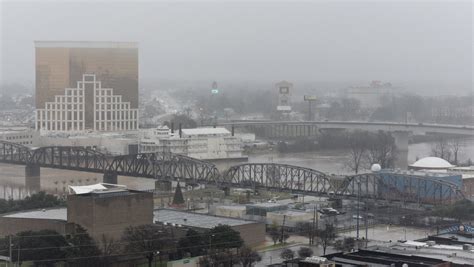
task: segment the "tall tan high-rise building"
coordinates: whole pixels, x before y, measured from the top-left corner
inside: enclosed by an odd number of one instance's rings
[[[66,132],[91,130],[100,131],[122,131],[138,129],[138,43],[124,42],[87,42],[35,41],[36,57],[36,129],[46,131],[62,131]]]

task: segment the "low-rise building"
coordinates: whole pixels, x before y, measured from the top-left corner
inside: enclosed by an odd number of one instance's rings
[[[25,127],[6,127],[4,128],[0,128],[0,140],[27,146],[33,147],[38,145],[39,132],[29,128]]]
[[[67,207],[16,212],[0,216],[0,236],[12,235],[22,231],[31,230],[37,231],[46,229],[50,230],[54,230],[61,234],[66,234],[73,230],[73,225],[77,224],[86,229],[91,236],[100,242],[104,235],[111,238],[120,239],[123,231],[127,227],[153,223],[153,194],[151,193],[126,189],[126,187],[122,186],[106,184],[98,184],[87,186],[74,186],[70,187],[73,194],[69,195],[67,201]]]
[[[203,214],[182,211],[167,209],[158,209],[154,211],[154,219],[155,223],[177,226],[177,231],[183,231],[187,228],[193,229],[199,232],[203,232],[219,225],[227,225],[236,231],[239,232],[245,244],[249,246],[256,246],[262,244],[265,240],[265,234],[266,228],[264,223],[255,222],[255,221],[232,218],[228,217],[214,216]]]

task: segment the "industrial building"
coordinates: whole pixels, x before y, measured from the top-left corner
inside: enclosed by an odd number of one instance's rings
[[[390,198],[392,194],[403,193],[406,197],[406,199],[424,199],[429,202],[430,198],[437,199],[449,199],[451,198],[449,189],[447,190],[449,185],[454,185],[461,189],[462,187],[462,175],[460,174],[447,172],[438,172],[419,170],[421,171],[409,170],[411,171],[391,170],[385,169],[378,172],[381,177],[381,182],[378,186],[378,193],[381,197]],[[411,177],[417,177],[420,179],[414,179],[419,182],[414,183],[412,179],[406,179]],[[443,181],[447,184],[440,184],[439,181]]]
[[[124,186],[105,184],[98,184],[86,186],[70,186],[72,194],[68,196],[67,203],[67,207],[29,211],[23,211],[2,215],[0,218],[0,236],[12,235],[22,231],[31,230],[41,230],[45,229],[54,230],[61,234],[66,234],[73,230],[73,225],[78,224],[85,228],[92,237],[99,241],[101,240],[103,235],[116,239],[120,239],[123,230],[129,226],[134,226],[153,223],[153,194],[151,193],[126,189]]]
[[[193,229],[199,232],[203,232],[219,225],[228,225],[233,229],[239,232],[245,244],[249,246],[256,246],[262,244],[265,240],[265,230],[266,232],[265,224],[253,221],[233,218],[208,215],[168,209],[158,209],[154,211],[154,219],[155,223],[176,226],[178,231],[183,231],[187,228]]]
[[[138,47],[136,43],[109,42],[63,42],[35,41],[36,57],[36,129],[45,132],[82,132],[87,130],[100,131],[125,131],[138,129]]]

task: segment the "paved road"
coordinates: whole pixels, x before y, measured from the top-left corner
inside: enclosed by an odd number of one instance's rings
[[[368,246],[370,246],[385,243],[389,243],[390,239],[394,242],[405,239],[405,232],[407,240],[413,240],[425,237],[429,234],[434,234],[435,232],[427,229],[413,228],[409,227],[389,226],[384,225],[382,226],[377,226],[369,229],[368,234],[369,241]],[[284,248],[280,248],[260,253],[262,257],[262,261],[258,262],[255,266],[265,266],[269,264],[282,262],[283,261],[280,257],[280,254]],[[288,247],[296,253],[301,246],[308,246],[308,239],[304,237],[292,236],[287,242],[295,242]],[[323,250],[321,246],[311,246],[312,249],[315,255],[319,256],[323,255]],[[341,237],[346,236],[356,237],[356,231],[351,231],[340,234]],[[329,247],[326,252],[327,254],[337,252],[331,247]],[[360,236],[365,236],[365,230],[361,230]]]

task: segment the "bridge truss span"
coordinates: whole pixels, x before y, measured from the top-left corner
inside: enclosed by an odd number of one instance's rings
[[[94,150],[81,147],[65,146],[52,146],[48,147],[42,147],[31,151],[31,155],[26,164],[34,164],[43,167],[83,171],[102,173],[104,172],[108,165],[108,159],[106,155]]]
[[[346,177],[335,195],[350,197],[355,197],[359,196],[365,199],[377,199],[401,201],[413,203],[434,204],[449,204],[464,198],[460,188],[457,185],[428,176],[412,175],[380,172],[378,173],[369,173],[351,176]]]
[[[217,169],[213,164],[200,160],[177,154],[167,153],[143,153],[139,154],[136,154],[120,156],[115,157],[108,167],[107,172],[125,176],[142,177],[158,179],[179,180],[207,183],[218,183],[219,173]]]
[[[284,164],[264,163],[248,163],[234,166],[225,172],[223,176],[223,183],[232,186],[254,188],[264,188],[283,191],[304,191],[310,193],[329,194],[337,189],[331,183],[330,179],[323,173],[312,169]]]
[[[22,165],[26,164],[31,156],[31,152],[29,148],[20,144],[18,144],[6,141],[0,141],[0,162],[15,164],[22,164]]]

